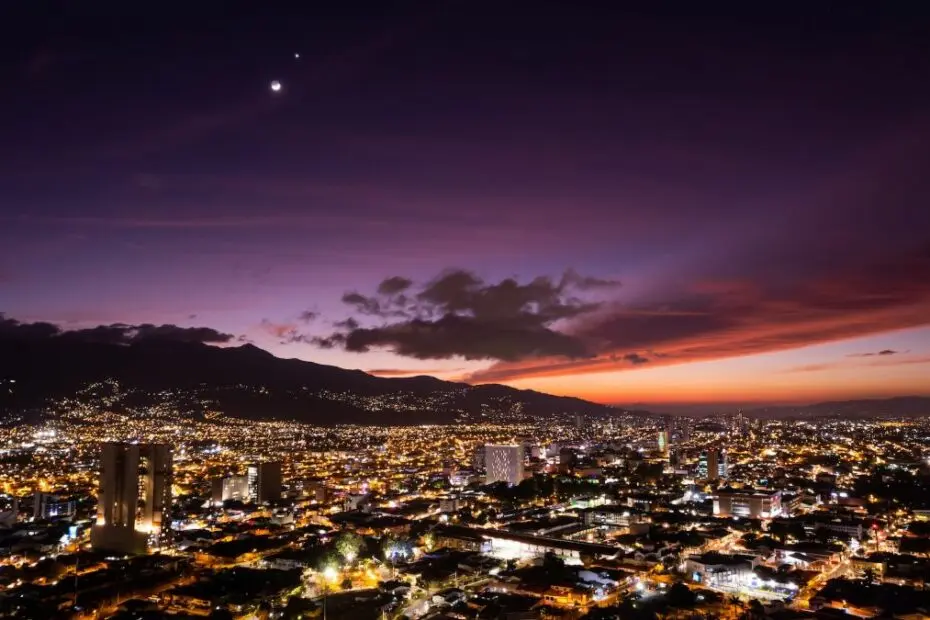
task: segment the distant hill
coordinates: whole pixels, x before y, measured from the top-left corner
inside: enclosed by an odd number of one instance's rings
[[[196,343],[148,339],[129,345],[79,341],[62,338],[0,340],[0,412],[44,407],[48,400],[73,396],[87,385],[115,379],[123,389],[136,392],[134,403],[141,407],[154,399],[145,395],[169,391],[193,408],[214,408],[227,414],[254,419],[293,419],[326,424],[351,423],[396,423],[450,422],[464,414],[471,419],[492,419],[502,412],[535,416],[565,413],[604,415],[618,411],[614,408],[574,398],[560,397],[493,384],[477,386],[440,380],[432,377],[383,378],[352,370],[293,359],[282,359],[252,345],[222,348]]]
[[[884,399],[870,399],[824,402],[807,405],[778,406],[755,409],[747,413],[752,417],[767,418],[811,418],[834,417],[847,419],[881,417],[911,417],[930,416],[930,397],[909,396]]]

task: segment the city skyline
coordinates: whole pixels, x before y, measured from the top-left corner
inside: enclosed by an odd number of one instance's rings
[[[446,379],[493,382],[620,405],[754,405],[930,394],[930,211],[925,207],[930,55],[909,10],[814,9],[804,18],[750,8],[726,15],[623,13],[542,3],[530,14],[488,16],[480,4],[424,9],[414,3],[405,11],[382,9],[363,21],[349,11],[286,15],[279,11],[191,9],[180,34],[169,10],[130,26],[120,15],[75,8],[67,24],[49,23],[35,9],[21,8],[24,27],[5,43],[12,90],[0,105],[4,152],[0,177],[0,334],[24,334],[31,323],[51,323],[68,332],[122,324],[92,336],[126,343],[134,338],[186,338],[227,346],[250,342],[275,354],[392,376],[427,374]]]

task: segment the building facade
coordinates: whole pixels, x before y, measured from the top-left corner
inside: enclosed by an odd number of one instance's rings
[[[281,499],[282,483],[282,462],[263,462],[249,465],[247,469],[247,484],[249,500],[255,503],[263,503]]]
[[[698,477],[711,482],[728,477],[728,468],[726,451],[721,449],[711,449],[701,453],[698,465]]]
[[[132,554],[163,546],[169,533],[169,513],[171,501],[172,467],[172,454],[170,446],[163,444],[143,444],[105,443],[102,448],[97,520],[91,531],[91,542],[94,549]]]
[[[34,519],[42,519],[47,520],[57,518],[69,518],[74,516],[76,511],[76,501],[64,499],[54,495],[37,491],[34,495],[33,514]]]
[[[242,501],[249,501],[249,478],[246,474],[242,476],[230,476],[213,480],[212,489],[212,499],[215,504],[219,504],[225,501],[233,500]]]
[[[740,517],[758,519],[768,519],[782,515],[781,491],[748,491],[722,490],[718,491],[713,504],[715,516],[726,517]]]
[[[497,482],[505,482],[512,485],[518,484],[523,480],[524,460],[524,451],[521,445],[486,445],[485,449],[486,459],[486,471],[485,482],[489,484]]]

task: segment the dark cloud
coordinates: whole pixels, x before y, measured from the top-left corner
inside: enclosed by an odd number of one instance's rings
[[[336,333],[325,337],[317,336],[309,338],[309,343],[314,345],[322,349],[331,349],[345,347],[346,335],[342,333]]]
[[[307,323],[312,321],[319,317],[319,313],[315,311],[306,310],[308,311],[301,312],[298,318],[301,322]]]
[[[650,361],[649,359],[636,353],[630,353],[623,356],[623,359],[629,362],[634,365],[639,365],[647,363]]]
[[[573,286],[580,290],[607,289],[620,287],[622,285],[620,280],[599,278],[590,276],[582,276],[572,269],[568,269],[563,276],[562,281],[562,286]]]
[[[380,302],[375,298],[365,296],[357,292],[347,292],[342,297],[342,302],[346,304],[354,307],[355,311],[367,315],[381,315],[382,312]]]
[[[353,330],[358,328],[360,324],[357,320],[351,317],[349,317],[343,320],[334,322],[334,326],[339,329]]]
[[[198,342],[208,344],[217,344],[228,343],[234,339],[233,335],[223,333],[209,327],[183,327],[167,324],[163,325],[143,324],[137,325],[121,324],[101,325],[96,327],[76,330],[63,330],[54,324],[42,322],[32,323],[25,323],[0,315],[0,338],[22,340],[59,339],[86,342],[94,342],[116,344],[129,344],[142,341],[153,341]]]
[[[885,349],[877,352],[868,352],[864,353],[852,354],[848,355],[848,357],[863,357],[886,356],[895,355],[901,352],[889,349]]]
[[[388,319],[384,325],[364,327],[353,317],[336,323],[337,333],[312,339],[321,348],[341,348],[355,352],[364,352],[374,348],[386,348],[400,355],[423,359],[442,359],[456,357],[510,361],[549,356],[581,358],[590,354],[585,342],[554,327],[556,323],[581,316],[599,309],[601,302],[583,299],[578,296],[591,289],[616,287],[617,282],[582,276],[569,270],[558,281],[548,277],[538,277],[526,283],[509,278],[496,283],[487,283],[471,272],[453,268],[414,290],[412,280],[399,276],[388,278],[381,283],[376,294],[370,296],[355,292],[346,293],[341,299],[361,316]]]
[[[930,251],[922,246],[918,250],[875,261],[846,262],[787,282],[766,280],[701,283],[682,289],[676,299],[645,305],[611,304],[566,324],[562,331],[583,343],[595,355],[588,359],[569,361],[554,358],[516,363],[499,363],[470,377],[476,381],[501,381],[533,376],[561,375],[628,368],[630,360],[623,358],[631,351],[643,351],[653,364],[670,364],[772,352],[930,324]],[[889,349],[861,356],[889,357],[899,352]]]
[[[385,279],[378,285],[378,293],[382,295],[395,295],[409,288],[414,283],[410,279],[400,276],[394,276]]]
[[[58,327],[50,323],[41,322],[31,323],[23,323],[12,318],[8,318],[2,313],[0,313],[0,337],[7,339],[27,340],[42,339],[48,338],[59,335],[61,331]]]
[[[346,334],[342,343],[345,350],[362,353],[376,347],[388,348],[400,355],[421,359],[443,359],[457,357],[473,360],[491,359],[511,361],[534,357],[554,356],[575,358],[587,356],[587,352],[581,342],[572,337],[536,324],[534,319],[482,320],[471,317],[449,314],[435,321],[416,319],[375,328],[359,328]]]

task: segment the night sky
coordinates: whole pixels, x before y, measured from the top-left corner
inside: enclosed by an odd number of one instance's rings
[[[122,337],[176,333],[227,346],[251,342],[276,354],[395,375],[420,373],[473,381],[492,381],[623,404],[807,402],[826,399],[930,394],[930,9],[877,3],[758,4],[722,13],[606,10],[607,2],[482,2],[336,3],[342,12],[290,12],[236,3],[198,3],[24,2],[3,9],[3,89],[0,116],[0,332],[47,321],[72,331],[119,323]],[[180,328],[134,330],[140,323]]]

